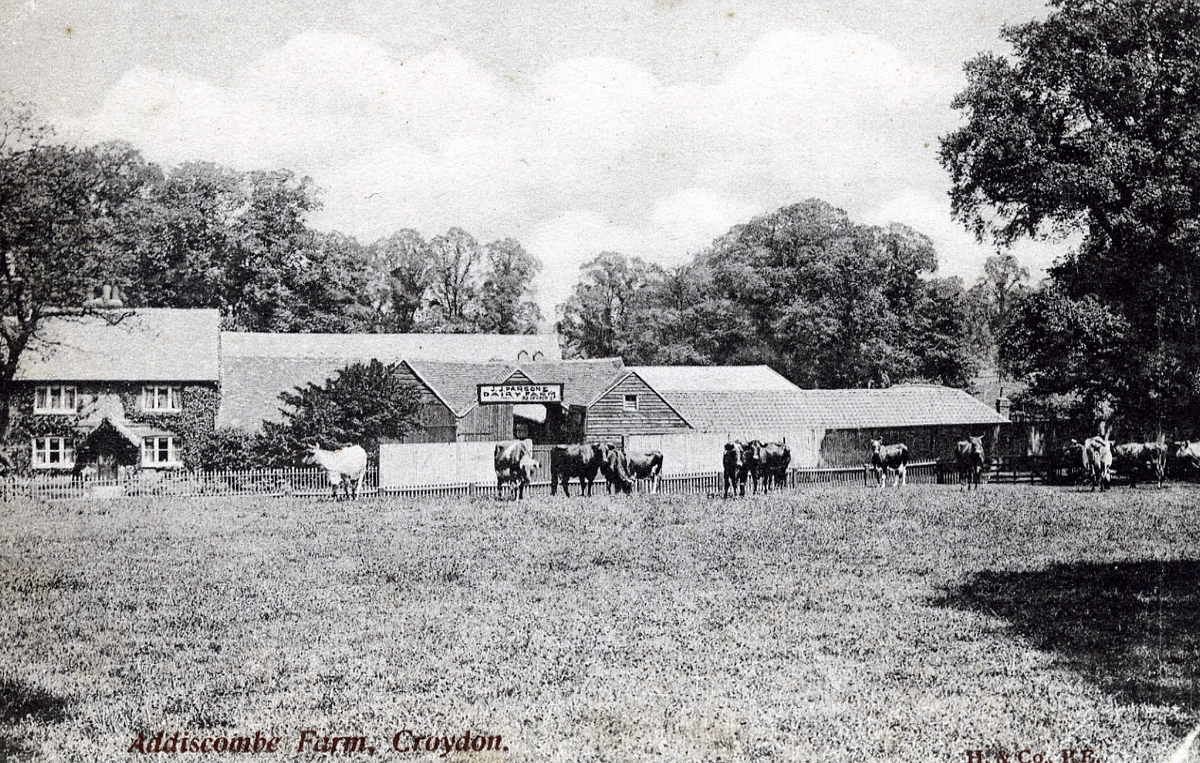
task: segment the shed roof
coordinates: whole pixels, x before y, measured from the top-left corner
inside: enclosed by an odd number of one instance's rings
[[[746,366],[640,366],[632,367],[650,386],[659,391],[702,392],[783,391],[796,391],[800,388],[766,365]]]
[[[505,363],[451,363],[420,361],[405,361],[409,368],[457,417],[461,418],[478,404],[477,385],[504,381],[513,374],[515,367]]]
[[[626,368],[621,358],[574,360],[554,362],[521,363],[519,368],[532,382],[542,384],[563,383],[564,405],[590,406],[619,379],[629,374],[630,369]]]
[[[813,428],[832,429],[871,429],[958,425],[987,425],[1007,423],[1006,419],[962,390],[932,385],[904,385],[883,389],[871,389],[721,392],[697,392],[659,391],[694,428],[702,431],[719,432],[761,431],[782,432]]]
[[[45,320],[21,357],[14,378],[20,381],[116,381],[175,382],[218,381],[220,377],[220,348],[219,311],[212,309],[129,308],[112,310],[103,315],[53,316]]]
[[[281,421],[279,394],[289,392],[307,383],[322,384],[353,360],[339,358],[317,358],[242,357],[223,355],[221,362],[221,399],[216,422],[217,427],[237,427],[249,430],[259,430],[263,420]]]
[[[384,362],[411,360],[474,363],[494,361],[516,363],[540,356],[548,360],[560,360],[561,352],[556,335],[446,334],[323,334],[309,333],[291,334],[236,332],[221,332],[222,357],[338,359],[350,361],[374,358]]]

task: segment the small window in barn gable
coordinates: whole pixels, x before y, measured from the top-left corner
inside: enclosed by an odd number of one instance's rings
[[[175,466],[181,465],[178,456],[175,438],[171,436],[146,437],[143,442],[142,465],[150,467]]]
[[[35,398],[34,413],[39,414],[72,414],[76,412],[76,405],[77,399],[75,386],[63,385],[38,386],[35,391]]]
[[[623,407],[624,411],[639,411],[639,402],[637,394],[626,394],[624,397],[624,403]]]
[[[143,391],[143,411],[175,412],[181,410],[180,399],[180,388],[173,386],[144,386]]]
[[[56,437],[42,437],[33,439],[33,453],[32,466],[36,469],[71,469],[74,465],[74,457],[73,442],[70,438]]]

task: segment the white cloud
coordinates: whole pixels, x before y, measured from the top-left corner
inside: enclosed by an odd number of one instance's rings
[[[119,80],[84,126],[90,139],[128,139],[153,160],[170,165],[199,157],[243,168],[284,166],[313,177],[325,191],[325,206],[313,223],[371,239],[408,226],[432,236],[456,224],[484,239],[515,235],[544,260],[541,300],[547,305],[566,296],[584,260],[607,248],[672,264],[706,245],[732,225],[779,206],[817,195],[856,214],[892,215],[935,237],[947,272],[970,273],[982,260],[938,199],[945,181],[927,145],[947,121],[948,101],[960,75],[915,66],[879,37],[851,32],[821,34],[783,28],[762,37],[712,82],[665,82],[643,67],[614,57],[592,56],[559,61],[515,79],[501,76],[449,47],[407,56],[358,36],[315,32],[299,34],[221,84],[178,73],[134,68]]]

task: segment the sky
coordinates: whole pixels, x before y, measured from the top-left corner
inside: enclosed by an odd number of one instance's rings
[[[536,297],[549,318],[579,278],[579,266],[606,249],[668,265],[683,263],[735,224],[809,198],[825,199],[864,224],[904,223],[932,237],[939,255],[939,274],[974,282],[994,247],[979,244],[949,215],[949,179],[937,161],[938,141],[962,122],[949,103],[965,85],[962,63],[983,51],[1006,52],[999,28],[1045,16],[1044,4],[1031,1],[814,0],[739,2],[708,0],[464,0],[453,2],[398,0],[202,0],[177,4],[149,0],[0,0],[0,79],[9,97],[28,102],[67,139],[84,143],[123,139],[168,168],[190,160],[213,161],[242,170],[286,168],[311,177],[321,190],[322,208],[309,219],[313,227],[352,234],[365,243],[407,227],[431,237],[460,226],[482,241],[515,237],[543,262]],[[1023,243],[1012,250],[1037,279],[1069,247],[1065,241]]]

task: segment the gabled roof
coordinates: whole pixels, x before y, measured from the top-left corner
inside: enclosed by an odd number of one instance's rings
[[[798,391],[798,387],[766,365],[748,366],[642,366],[630,367],[648,384],[658,391],[705,392],[778,391]]]
[[[902,385],[883,389],[816,390],[728,392],[690,392],[664,391],[659,393],[697,430],[713,432],[784,432],[802,429],[873,429],[949,425],[990,425],[1008,423],[1006,419],[962,390],[932,385]]]
[[[440,334],[286,334],[239,332],[221,332],[222,354],[225,358],[245,357],[300,359],[340,359],[348,361],[378,359],[383,362],[397,362],[403,360],[422,360],[448,362],[477,363],[494,361],[514,363],[541,357],[551,361],[561,359],[557,335]]]
[[[532,382],[542,384],[563,383],[564,405],[589,406],[618,380],[628,375],[629,371],[620,358],[573,360],[553,362],[521,363],[519,368]]]
[[[477,384],[498,383],[510,377],[516,369],[507,363],[451,363],[420,361],[405,361],[405,365],[460,419],[478,404]]]
[[[55,316],[46,319],[20,359],[15,377],[19,381],[74,381],[217,382],[220,377],[219,311],[205,309],[127,308],[110,310],[105,315]]]

